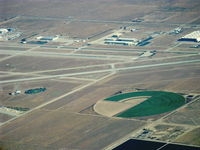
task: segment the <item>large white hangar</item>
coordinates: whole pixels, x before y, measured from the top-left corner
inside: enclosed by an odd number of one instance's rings
[[[191,33],[186,35],[179,39],[179,41],[187,41],[200,42],[200,31],[194,31]]]

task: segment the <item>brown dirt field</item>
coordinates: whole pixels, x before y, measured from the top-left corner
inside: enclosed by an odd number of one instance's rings
[[[23,36],[25,37],[34,33],[41,33],[46,31],[54,27],[55,25],[56,27],[57,22],[58,22],[60,21],[48,20],[31,19],[18,18],[20,19],[15,20],[17,21],[12,21],[8,23],[4,24],[6,26],[18,29],[20,31],[24,32]]]
[[[130,108],[134,106],[132,104],[124,103],[116,102],[104,101],[100,101],[96,103],[94,107],[95,112],[97,112],[99,114],[104,115],[110,117],[111,117]]]
[[[73,82],[73,80],[62,80],[58,81],[50,80],[42,80],[38,81],[29,81],[17,83],[2,84],[0,87],[1,87],[0,96],[1,94],[1,103],[2,105],[11,106],[21,107],[28,108],[33,108],[42,104],[43,103],[47,102],[52,99],[62,95],[63,94],[73,90],[74,89],[78,86],[82,84],[81,83]],[[23,94],[24,91],[29,89],[38,88],[40,87],[46,87],[47,89],[44,93],[40,93],[31,95],[27,95]],[[10,92],[12,92],[16,90],[21,90],[22,92],[22,94],[15,96],[11,96],[7,94]]]
[[[85,1],[59,1],[60,2],[47,0],[43,1],[32,1],[28,0],[30,1],[20,1],[16,4],[12,4],[12,2],[3,3],[4,1],[0,3],[4,6],[4,8],[0,8],[5,11],[3,16],[1,15],[0,17],[6,18],[7,17],[20,14],[36,16],[44,16],[63,17],[70,16],[77,18],[92,19],[118,19],[122,20],[126,19],[135,18],[156,9],[156,3],[149,2],[147,1],[143,2],[143,5],[138,5],[138,3],[123,2],[116,0],[112,0],[108,2],[103,0]],[[14,8],[12,7],[15,6]]]
[[[135,61],[121,64],[117,64],[116,67],[116,68],[127,67],[140,66],[144,65],[157,64],[167,63],[181,61],[179,62],[183,61],[187,61],[190,60],[199,59],[200,57],[199,55],[191,55],[190,57],[190,53],[189,55],[178,55],[181,57],[175,57],[171,56],[167,57],[161,57],[157,59],[153,59],[154,57],[155,56],[150,57],[140,58]],[[177,65],[175,64],[174,66],[170,65],[173,67]],[[173,56],[177,56],[176,54]],[[178,65],[180,65],[179,63]],[[183,65],[185,65],[184,63]]]
[[[170,35],[161,35],[161,36],[156,39],[157,40],[152,40],[150,44],[150,45],[157,46],[161,46],[166,48],[167,50],[167,48],[173,46],[171,45],[175,44],[173,43],[179,39],[175,37]]]
[[[14,117],[12,117],[12,116],[0,113],[0,123],[4,122]]]
[[[50,52],[61,53],[68,53],[73,52],[73,50],[63,49],[49,48],[38,48],[33,50],[34,51],[46,52]]]
[[[75,75],[71,77],[81,78],[92,79],[99,79],[111,73],[109,72],[104,72],[102,73],[97,73],[89,74],[79,75]]]
[[[198,100],[193,103],[189,105],[185,108],[182,109],[166,118],[165,121],[165,122],[181,124],[196,125],[194,126],[200,125],[200,116],[199,118],[200,111],[199,109],[200,105],[200,100]]]
[[[8,55],[0,54],[0,59],[6,57],[11,55]]]
[[[146,100],[148,98],[141,98],[137,97],[139,98],[135,98],[123,100],[119,102],[110,101],[106,101],[102,100],[98,101],[94,106],[94,110],[99,114],[104,115],[110,117],[114,116],[128,109],[133,107]]]
[[[87,114],[100,115],[94,111],[94,104],[90,106],[89,106],[86,108],[80,111],[79,113],[83,114]]]
[[[8,75],[8,73],[0,72],[0,77],[5,77],[3,76]]]
[[[178,12],[176,13],[177,15],[173,17],[166,20],[165,22],[172,23],[186,23],[191,21],[191,18],[198,18],[199,16],[197,12],[200,12],[198,11],[194,12],[196,11],[192,11],[190,12],[184,13],[184,16],[182,12]]]
[[[110,29],[116,28],[120,25],[108,24],[99,23],[81,22],[74,22],[66,23],[65,22],[58,24],[56,27],[49,31],[47,32],[50,33],[51,33],[69,36],[69,37],[74,38],[78,38],[85,39],[102,32],[106,31]]]
[[[146,21],[155,22],[160,22],[167,19],[175,14],[171,12],[170,12],[154,11],[156,12],[154,12],[146,15],[142,18]]]
[[[152,68],[146,69],[127,71],[115,76],[111,80],[106,83],[106,85],[119,85],[123,86],[127,85],[128,88],[129,84],[132,87],[139,88],[140,87],[141,89],[146,88],[152,90],[158,89],[161,90],[171,90],[180,91],[178,90],[184,91],[197,92],[200,88],[198,80],[200,71],[198,66],[199,66],[198,62],[197,64],[192,64],[182,65],[178,67],[176,66]],[[137,87],[137,85],[141,86]]]
[[[98,85],[91,86],[73,94],[65,97],[58,101],[48,105],[44,107],[45,109],[50,110],[61,109],[70,111],[75,112],[80,112],[86,108],[87,108],[94,104],[98,101],[110,96],[116,92],[117,91],[121,90],[122,86],[115,86],[109,85],[111,86],[106,86],[105,84],[99,85],[101,84],[96,84]]]
[[[41,110],[36,112],[29,114],[16,120],[10,124],[5,127],[1,128],[1,139],[2,147],[9,147],[8,145],[16,146],[17,150],[23,150],[28,149],[34,145],[37,147],[44,148],[44,149],[50,147],[53,149],[57,149],[66,148],[71,149],[94,150],[101,149],[111,143],[119,139],[140,127],[144,124],[139,121],[113,119],[97,116],[69,113],[65,111],[45,111]],[[19,147],[24,144],[26,147]]]
[[[101,33],[110,29],[117,28],[119,27],[119,25],[111,24],[100,23],[82,22],[72,22],[64,21],[61,19],[56,21],[54,20],[49,20],[33,19],[19,18],[18,20],[7,23],[4,25],[14,28],[16,28],[24,33],[23,34],[20,38],[24,37],[23,38],[27,37],[31,36],[31,37],[26,40],[31,40],[40,35],[48,35],[46,36],[54,35],[58,35],[67,36],[71,38],[85,39],[89,38],[94,35]],[[33,36],[33,37],[30,35],[35,35],[33,34],[37,33],[37,35]]]
[[[98,66],[94,67],[82,68],[72,69],[68,69],[64,70],[66,69],[59,71],[54,71],[41,73],[41,74],[50,75],[62,74],[73,73],[83,72],[92,71],[102,70],[106,69],[110,69],[110,66],[108,65],[104,65],[106,66]],[[78,75],[81,77],[82,77],[82,75]]]
[[[145,29],[143,28],[142,27],[139,31],[135,32],[128,32],[123,35],[122,36],[122,37],[131,38],[135,38],[139,40],[143,39],[151,35],[150,34],[149,32],[151,32],[151,30],[149,31],[148,29],[148,33],[145,33]],[[147,28],[146,29],[147,31]]]
[[[90,54],[105,55],[109,55],[107,56],[112,55],[127,56],[134,56],[132,57],[137,56],[141,53],[131,51],[129,52],[120,52],[116,51],[114,52],[107,50],[109,51],[99,51],[101,50],[97,51],[93,51],[81,50],[82,51],[78,51],[75,53],[82,54]]]
[[[98,60],[92,59],[74,58],[55,57],[48,57],[30,56],[17,56],[12,58],[1,62],[0,67],[2,71],[10,71],[10,70],[6,65],[6,64],[10,64],[12,66],[11,70],[14,72],[26,72],[39,71],[56,69],[61,68],[69,68],[83,66],[99,64],[103,64],[115,62],[117,61],[107,60]]]
[[[21,79],[28,77],[33,77],[35,76],[26,75],[28,76],[22,75],[8,75],[1,77],[0,75],[0,81],[10,80]]]
[[[199,24],[200,23],[200,19],[196,19],[196,20],[191,23],[193,24]]]
[[[177,139],[176,138],[176,142],[180,143],[189,144],[200,146],[200,128],[197,128],[193,130],[188,133],[185,134]]]
[[[164,58],[169,57],[167,58],[177,56],[183,56],[188,54],[180,54],[182,55],[175,53],[166,53],[158,52],[153,56],[151,57],[155,58],[159,58],[163,57]]]
[[[4,50],[11,50],[24,51],[30,49],[28,48],[20,47],[16,47],[4,46],[0,46],[0,51],[1,49]]]

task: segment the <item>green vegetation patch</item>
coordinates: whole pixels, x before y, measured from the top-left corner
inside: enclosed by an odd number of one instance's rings
[[[29,111],[30,109],[31,108],[26,108],[18,107],[6,106],[6,108],[15,109],[13,110],[22,111]]]
[[[25,91],[25,94],[35,94],[43,92],[47,91],[46,90],[46,88],[37,88],[35,89],[30,89]]]
[[[170,92],[158,91],[143,91],[141,92],[134,92],[121,94],[110,97],[105,99],[105,101],[120,101],[128,98],[142,96],[149,96],[149,98],[145,101],[123,112],[117,115],[119,117],[127,118],[134,117],[141,117],[146,116],[155,115],[167,112],[174,110],[179,107],[185,104],[185,98],[182,96],[178,94]]]

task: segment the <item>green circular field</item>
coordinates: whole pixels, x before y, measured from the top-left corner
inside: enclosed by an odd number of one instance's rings
[[[146,96],[149,97],[149,98],[141,103],[118,114],[116,116],[125,118],[136,117],[141,117],[146,116],[155,115],[167,112],[174,110],[179,107],[185,104],[185,98],[182,96],[178,94],[170,92],[158,91],[143,91],[141,92],[134,92],[121,94],[110,97],[105,99],[105,101],[122,101],[126,99],[142,96]]]

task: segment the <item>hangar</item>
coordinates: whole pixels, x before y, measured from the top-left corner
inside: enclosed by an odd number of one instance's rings
[[[179,39],[179,41],[187,41],[200,42],[200,31],[194,31],[191,33],[186,35]]]

